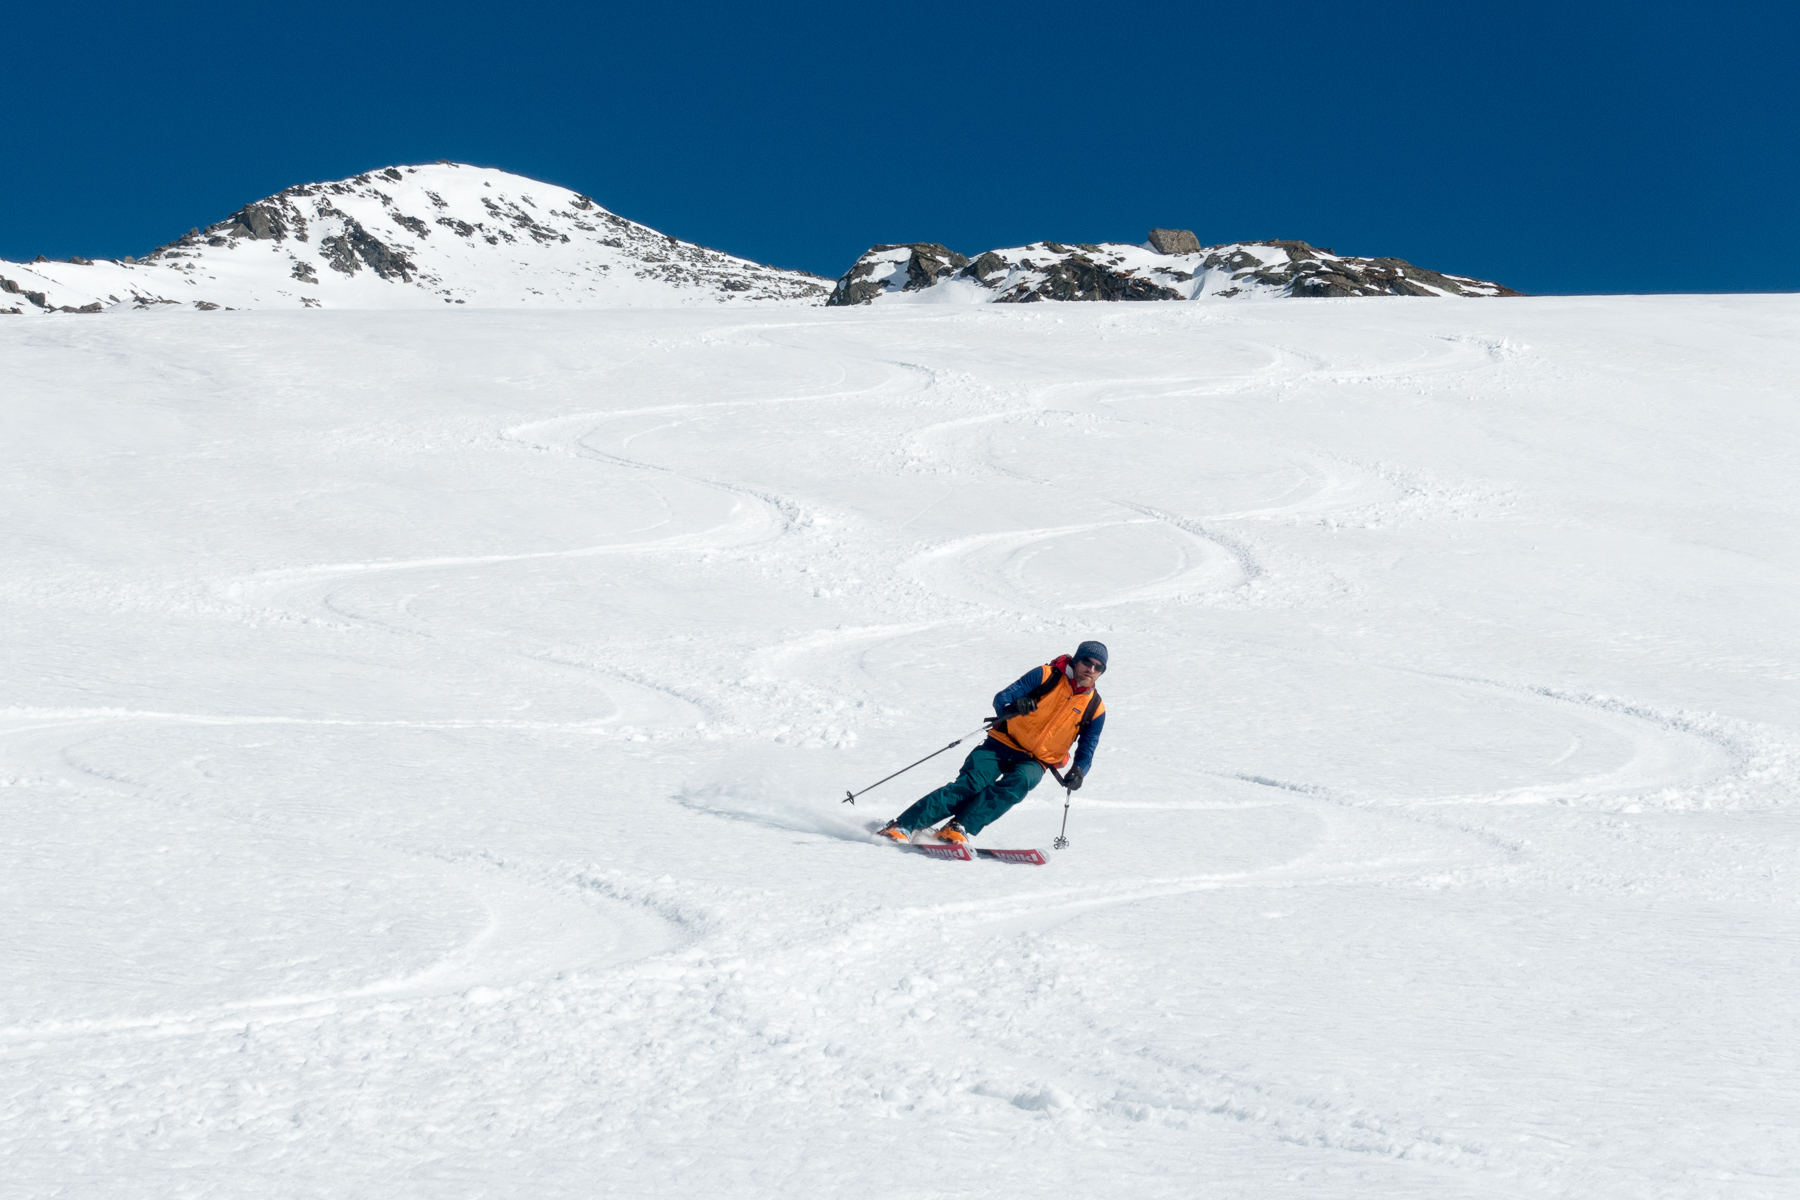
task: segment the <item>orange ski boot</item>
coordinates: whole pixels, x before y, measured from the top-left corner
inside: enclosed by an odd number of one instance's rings
[[[965,845],[969,837],[958,819],[953,819],[938,830],[935,835],[939,841],[957,845]]]
[[[877,836],[888,838],[899,843],[905,844],[910,842],[910,832],[898,826],[897,821],[891,821],[876,832]]]

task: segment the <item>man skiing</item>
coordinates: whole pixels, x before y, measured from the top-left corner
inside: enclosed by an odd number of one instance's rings
[[[1098,641],[1083,641],[1075,651],[1029,671],[994,697],[995,718],[989,723],[989,736],[967,756],[956,779],[921,798],[877,833],[900,842],[908,842],[912,833],[951,818],[935,835],[942,841],[963,844],[1019,802],[1041,779],[1046,769],[1068,766],[1061,779],[1069,790],[1080,789],[1089,770],[1105,722],[1105,706],[1094,685],[1107,666],[1108,649]],[[1069,750],[1078,739],[1071,766]]]

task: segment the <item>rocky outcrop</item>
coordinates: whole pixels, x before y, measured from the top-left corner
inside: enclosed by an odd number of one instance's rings
[[[1172,287],[1098,263],[1084,253],[1071,253],[1045,271],[1043,280],[1032,287],[1015,289],[999,298],[1001,302],[1024,302],[1044,300],[1080,301],[1136,301],[1185,299],[1183,295]]]
[[[1155,228],[1149,231],[1147,240],[1156,252],[1165,255],[1180,255],[1200,252],[1202,248],[1195,234],[1189,230]]]
[[[1274,240],[1203,247],[1190,230],[1151,229],[1146,245],[1036,243],[1020,248],[986,251],[969,261],[937,244],[872,246],[842,278],[827,304],[854,305],[937,289],[947,297],[972,302],[1022,303],[1041,301],[1136,301],[1265,296],[1334,298],[1380,296],[1507,296],[1520,294],[1493,282],[1431,271],[1394,258],[1355,258],[1297,241]]]
[[[1521,293],[1489,281],[1450,275],[1415,266],[1399,258],[1360,258],[1339,256],[1329,249],[1317,249],[1302,241],[1270,241],[1248,245],[1276,249],[1287,261],[1268,262],[1245,247],[1233,248],[1229,254],[1209,253],[1203,266],[1231,272],[1233,280],[1263,285],[1293,296],[1323,298],[1361,296],[1515,296]]]
[[[280,208],[268,203],[259,203],[245,206],[226,220],[227,228],[224,235],[248,238],[254,240],[283,240],[287,234],[287,226]]]
[[[320,251],[328,266],[346,275],[353,275],[358,268],[358,258],[381,278],[403,282],[411,282],[413,266],[406,255],[375,238],[353,219],[346,219],[343,234],[321,239]]]
[[[826,302],[827,306],[851,306],[865,304],[889,290],[921,291],[969,266],[967,258],[938,243],[879,244],[870,248],[841,279]]]
[[[29,290],[20,286],[17,282],[0,276],[0,291],[21,297],[26,301],[39,308],[48,308],[47,299],[44,293],[40,291]],[[20,311],[16,309],[11,311]]]

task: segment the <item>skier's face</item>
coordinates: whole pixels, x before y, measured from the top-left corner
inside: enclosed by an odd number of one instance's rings
[[[1090,658],[1083,657],[1073,661],[1071,665],[1074,686],[1081,688],[1091,688],[1103,670],[1099,663]]]

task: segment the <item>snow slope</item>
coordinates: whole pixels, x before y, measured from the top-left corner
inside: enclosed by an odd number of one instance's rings
[[[7,1196],[1478,1197],[1788,1197],[1800,1192],[1800,626],[1800,485],[1795,484],[1800,298],[1771,296],[1317,304],[180,314],[0,324],[6,430],[0,460],[0,1154]],[[838,798],[974,727],[998,686],[1088,635],[1112,646],[1107,736],[1070,819],[1071,847],[1042,868],[932,862],[874,844],[865,830],[952,773],[956,751],[846,807]],[[1062,798],[1046,785],[980,840],[1048,847]]]
[[[541,308],[710,305],[729,301],[817,299],[827,295],[829,282],[803,273],[772,268],[687,243],[610,213],[577,192],[501,171],[445,162],[433,165],[391,167],[344,180],[290,187],[136,260],[0,263],[0,314],[24,315],[165,307],[222,308],[437,308],[448,305],[500,308]]]

